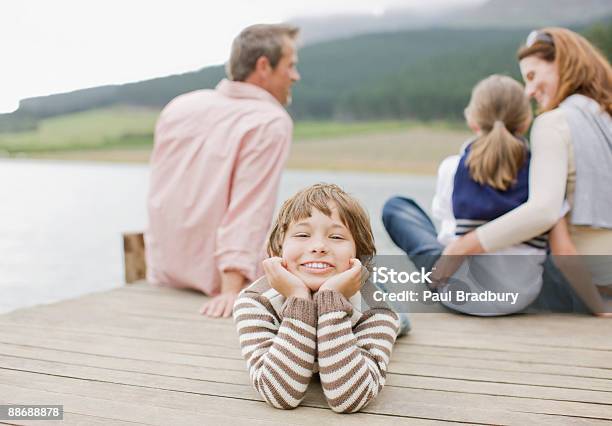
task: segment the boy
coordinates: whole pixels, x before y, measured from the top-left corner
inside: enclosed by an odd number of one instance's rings
[[[277,408],[288,409],[297,407],[304,397],[311,377],[318,370],[325,397],[332,409],[337,412],[356,412],[375,399],[384,386],[387,368],[399,327],[398,315],[385,305],[377,306],[362,313],[358,310],[362,280],[362,260],[368,270],[375,252],[374,241],[368,217],[359,203],[335,185],[317,184],[301,191],[285,202],[281,208],[269,238],[268,253],[271,257],[264,261],[265,275],[242,292],[234,307],[234,317],[240,337],[240,343],[254,387],[269,404]]]

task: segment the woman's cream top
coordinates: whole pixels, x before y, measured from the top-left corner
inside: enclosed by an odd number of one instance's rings
[[[521,242],[547,231],[557,222],[560,209],[565,198],[573,206],[576,177],[576,172],[570,128],[563,111],[558,108],[542,114],[535,119],[531,135],[531,156],[529,190],[529,198],[527,202],[497,219],[480,227],[476,231],[481,244],[486,251],[495,251]],[[570,225],[570,234],[578,252],[582,255],[612,255],[612,229],[605,229]],[[601,196],[610,196],[612,189],[607,187],[601,187]]]

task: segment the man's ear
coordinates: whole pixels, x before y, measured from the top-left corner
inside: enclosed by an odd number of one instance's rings
[[[269,74],[272,68],[268,58],[265,56],[260,56],[257,60],[255,66],[254,71],[261,76],[265,76]]]

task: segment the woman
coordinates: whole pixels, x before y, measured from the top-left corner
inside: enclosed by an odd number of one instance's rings
[[[563,28],[548,28],[532,32],[518,54],[519,63],[528,95],[537,101],[540,114],[534,122],[531,135],[531,158],[528,202],[454,241],[444,249],[443,255],[468,255],[494,251],[535,237],[550,229],[557,221],[565,198],[572,208],[568,214],[571,239],[577,253],[583,255],[612,255],[612,198],[609,194],[612,187],[612,69],[606,59],[580,35]],[[392,199],[387,204],[383,213],[385,224],[390,235],[411,257],[432,254],[436,251],[430,238],[424,238],[419,224],[429,226],[428,219],[417,212],[418,206]],[[536,309],[575,312],[602,311],[601,299],[586,307],[552,262],[546,261],[542,292],[533,305]],[[589,265],[606,279],[605,270],[609,265],[611,257],[599,258],[599,265]],[[445,277],[456,267],[457,262],[449,266],[450,257],[438,263],[438,269],[446,272]],[[401,217],[413,225],[409,227],[417,232],[401,232]],[[592,288],[587,288],[582,296],[594,297]]]

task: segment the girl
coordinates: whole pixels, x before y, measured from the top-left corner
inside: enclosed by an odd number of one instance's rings
[[[373,236],[367,214],[359,203],[335,185],[318,184],[299,192],[282,205],[269,238],[268,251],[270,258],[264,261],[265,276],[255,282],[241,293],[234,306],[234,317],[240,338],[241,347],[253,385],[265,401],[277,408],[288,409],[297,407],[304,397],[312,375],[318,370],[325,397],[330,407],[337,412],[356,412],[375,399],[383,388],[392,348],[399,330],[398,315],[385,305],[377,306],[361,313],[359,307],[362,278],[362,262],[369,269],[375,250]]]
[[[433,216],[442,222],[438,240],[444,245],[515,208],[528,200],[529,153],[527,143],[523,136],[529,127],[532,117],[530,105],[521,85],[508,76],[493,75],[478,83],[474,88],[465,115],[468,126],[475,132],[476,138],[466,144],[461,155],[450,157],[443,161],[439,169],[437,187],[432,206]],[[500,257],[473,257],[468,259],[452,277],[469,287],[472,292],[480,293],[490,291],[499,294],[516,294],[516,296],[494,301],[477,301],[451,305],[445,304],[461,312],[485,315],[507,314],[523,310],[535,300],[541,290],[543,266],[546,257],[547,235],[542,235],[496,252]],[[441,292],[449,291],[450,287],[441,288]]]
[[[479,227],[526,202],[528,198],[529,154],[527,143],[523,136],[529,127],[532,117],[530,105],[521,85],[509,77],[494,74],[475,85],[465,114],[468,125],[476,134],[476,138],[466,144],[461,155],[447,158],[439,168],[437,186],[432,208],[433,216],[441,221],[441,229],[435,242],[435,229],[426,215],[410,200],[395,198],[388,201],[383,210],[383,220],[393,240],[410,255],[417,258],[419,254],[430,254],[430,266],[442,252],[443,247],[462,235]],[[434,276],[446,278],[452,275],[451,286],[440,286],[440,293],[451,293],[450,298],[441,298],[443,304],[454,310],[475,315],[501,315],[522,311],[536,299],[542,286],[543,264],[546,258],[547,236],[541,235],[494,253],[502,256],[483,256],[466,259],[446,258],[438,264]],[[491,293],[497,297],[481,297],[471,300],[454,300],[452,292],[461,290],[480,295]],[[414,233],[414,227],[418,227],[419,240],[405,238],[406,234]],[[443,268],[451,264],[448,273]]]

